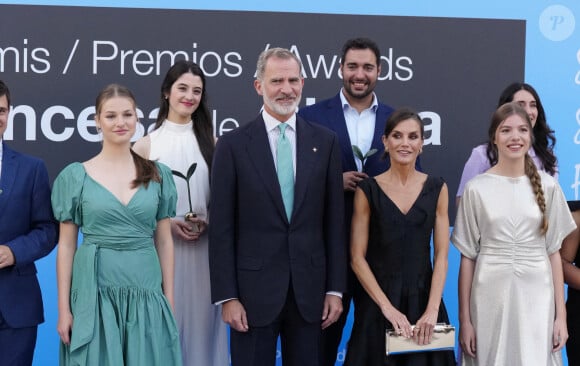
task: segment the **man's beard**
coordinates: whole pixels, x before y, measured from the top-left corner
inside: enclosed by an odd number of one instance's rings
[[[264,104],[271,110],[276,114],[284,116],[292,114],[296,112],[301,99],[299,95],[294,99],[293,103],[289,105],[282,105],[264,95]]]

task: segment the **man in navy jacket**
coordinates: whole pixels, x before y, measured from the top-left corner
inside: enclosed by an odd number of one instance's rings
[[[320,366],[320,330],[335,322],[342,310],[341,295],[346,289],[346,256],[342,233],[343,203],[339,146],[336,135],[327,129],[295,115],[302,91],[301,62],[290,50],[275,48],[263,52],[258,61],[255,88],[264,101],[264,110],[251,122],[221,137],[217,144],[213,162],[209,238],[209,252],[212,302],[223,304],[222,317],[231,327],[230,341],[233,366],[274,366],[276,357],[276,339],[281,335],[283,365],[288,366]],[[287,173],[284,180],[281,173]]]
[[[34,261],[45,256],[56,246],[57,230],[51,207],[49,182],[46,167],[41,160],[21,154],[9,148],[3,140],[3,135],[7,127],[10,107],[10,93],[8,87],[0,80],[0,364],[23,366],[32,364],[33,355],[37,334],[37,325],[44,321],[42,299]]]

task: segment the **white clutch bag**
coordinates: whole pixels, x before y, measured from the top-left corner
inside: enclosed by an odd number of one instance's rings
[[[442,323],[439,323],[435,325],[431,342],[426,345],[419,345],[411,338],[406,338],[401,335],[396,334],[395,330],[389,329],[386,332],[386,356],[398,354],[417,352],[431,351],[454,350],[455,346],[455,328],[454,326]],[[413,330],[416,326],[412,326]]]

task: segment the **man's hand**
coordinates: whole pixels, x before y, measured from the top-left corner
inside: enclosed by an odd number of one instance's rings
[[[243,306],[240,301],[236,299],[232,299],[222,304],[222,319],[233,328],[239,332],[247,332],[249,329],[245,310]]]
[[[368,177],[369,176],[365,173],[356,171],[351,171],[347,172],[343,172],[343,189],[346,191],[350,191],[354,192],[355,191],[357,186],[360,181]]]
[[[8,246],[4,245],[0,245],[0,269],[3,268],[14,265],[15,264],[15,260],[14,255],[12,251]]]
[[[328,294],[325,297],[322,318],[322,329],[326,328],[332,324],[337,321],[343,310],[342,300],[339,296]]]

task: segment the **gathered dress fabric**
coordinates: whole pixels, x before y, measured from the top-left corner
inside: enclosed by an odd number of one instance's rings
[[[552,353],[552,338],[555,313],[554,289],[549,255],[559,251],[563,238],[576,228],[558,183],[545,172],[539,170],[546,202],[546,212],[550,227],[545,235],[540,232],[541,216],[529,178],[525,176],[512,178],[488,173],[481,174],[468,182],[460,203],[451,241],[465,257],[476,261],[471,289],[470,306],[471,321],[475,329],[477,354],[475,359],[463,353],[461,364],[471,366],[503,365],[508,366],[562,366],[561,352]]]
[[[54,183],[52,201],[55,216],[60,222],[71,221],[79,227],[83,235],[83,241],[76,251],[73,263],[70,302],[73,319],[70,345],[60,344],[60,365],[107,366],[181,366],[181,356],[178,330],[169,304],[162,291],[162,274],[158,255],[154,243],[154,233],[158,220],[173,216],[175,212],[176,193],[171,173],[167,167],[157,164],[162,182],[151,181],[147,187],[140,185],[128,204],[123,204],[107,189],[89,176],[81,163],[72,163],[61,172]]]
[[[185,241],[174,235],[175,253],[175,315],[181,339],[183,362],[184,366],[229,366],[229,357],[227,339],[227,328],[221,317],[221,305],[217,306],[211,303],[207,229],[196,242]],[[178,176],[174,176],[178,196],[175,220],[184,220],[184,216],[189,210],[187,183],[191,193],[192,211],[200,218],[207,220],[210,192],[208,167],[201,153],[197,139],[192,128],[192,122],[185,124],[179,124],[166,120],[159,128],[150,133],[150,159],[160,162],[185,175],[192,164],[197,163],[196,170],[188,182]]]
[[[437,202],[444,182],[441,178],[428,176],[419,195],[409,211],[404,215],[395,203],[383,191],[374,178],[365,179],[359,185],[368,200],[370,211],[369,234],[366,259],[373,274],[381,288],[395,308],[405,315],[412,325],[422,316],[427,306],[431,286],[432,272],[430,239],[435,223]],[[436,351],[386,356],[385,331],[393,327],[370,296],[359,286],[354,295],[354,322],[345,362],[345,366],[446,366],[455,365],[454,351]],[[448,315],[442,300],[436,322],[449,323]]]

